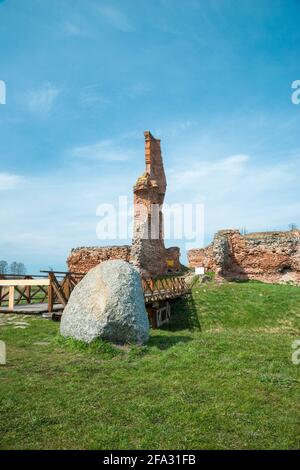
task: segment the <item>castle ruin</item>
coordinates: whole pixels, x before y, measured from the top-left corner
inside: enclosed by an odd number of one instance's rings
[[[143,277],[147,278],[180,272],[181,267],[179,259],[180,251],[178,247],[165,248],[164,240],[163,215],[162,210],[167,186],[161,151],[160,140],[154,138],[149,130],[144,133],[145,139],[145,160],[146,166],[145,171],[137,180],[133,188],[134,196],[134,229],[132,245],[100,247],[80,247],[72,250],[67,261],[69,271],[79,273],[85,273],[98,264],[109,259],[122,259],[135,265]]]
[[[207,247],[203,249],[193,249],[188,252],[189,267],[204,267],[206,271],[212,271],[216,273],[217,278],[231,280],[247,280],[251,279],[274,283],[283,282],[293,282],[300,285],[300,230],[294,230],[283,232],[260,232],[241,235],[238,230],[221,230],[216,234],[212,243]]]

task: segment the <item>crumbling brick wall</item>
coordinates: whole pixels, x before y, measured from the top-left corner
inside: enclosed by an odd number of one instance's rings
[[[213,243],[204,249],[195,249],[188,252],[189,267],[204,266],[206,270],[214,271],[219,277],[231,280],[239,280],[254,279],[266,282],[285,282],[292,281],[296,283],[300,283],[300,231],[296,230],[285,232],[273,232],[251,233],[242,236],[238,230],[223,230],[216,233]]]
[[[127,245],[122,246],[93,247],[81,247],[72,249],[70,254],[67,260],[68,270],[75,273],[87,273],[91,269],[102,262],[108,260],[121,259],[125,261],[129,262],[130,256],[130,251],[131,247]]]

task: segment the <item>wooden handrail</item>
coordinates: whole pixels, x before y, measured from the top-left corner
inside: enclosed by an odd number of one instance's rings
[[[47,278],[40,276],[40,278],[33,278],[33,276],[25,275],[21,278],[16,279],[0,279],[0,307],[4,302],[8,302],[10,309],[13,309],[15,303],[19,304],[23,301],[29,304],[37,300],[37,296],[41,295],[41,303],[48,301],[48,310],[52,313],[54,304],[60,304],[65,307],[74,288],[85,274],[69,272],[41,271],[47,274]],[[145,303],[148,304],[159,301],[174,299],[188,294],[190,290],[183,277],[169,277],[161,278],[142,278],[142,285],[144,293]],[[15,299],[15,291],[19,295]],[[31,288],[36,286],[36,290]]]
[[[42,270],[39,272],[44,273],[50,274],[51,273],[61,275],[72,275],[79,276],[83,276],[87,273],[77,273],[68,271],[62,272],[64,271],[50,271]]]
[[[49,279],[10,279],[12,280],[4,279],[6,280],[0,279],[0,286],[4,287],[11,286],[48,286],[49,284]]]
[[[29,305],[33,299],[34,299],[37,293],[43,292],[44,294],[43,301],[45,297],[46,290],[42,287],[49,286],[50,282],[49,279],[32,279],[27,276],[27,278],[17,279],[0,279],[0,307],[3,301],[8,301],[9,310],[13,310],[15,303],[20,304],[21,300],[25,300]],[[32,295],[31,287],[36,287],[38,288]],[[9,291],[3,294],[2,293],[2,289],[5,288]],[[15,299],[15,291],[19,295],[17,299]],[[6,298],[8,293],[8,300]],[[25,288],[22,290],[21,288]]]

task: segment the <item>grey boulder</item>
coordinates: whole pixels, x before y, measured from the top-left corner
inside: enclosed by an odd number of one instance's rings
[[[104,262],[89,271],[86,275],[75,287],[61,317],[60,331],[63,336],[70,337],[89,343],[97,337],[117,343],[146,343],[149,338],[149,322],[145,306],[143,291],[140,275],[134,266],[122,260],[113,260]]]

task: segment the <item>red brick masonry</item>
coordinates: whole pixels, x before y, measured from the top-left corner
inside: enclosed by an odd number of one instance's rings
[[[70,272],[79,273],[85,273],[97,265],[106,260],[121,259],[128,262],[130,261],[131,246],[125,245],[123,246],[95,247],[81,247],[72,249],[67,261],[68,268]],[[172,247],[165,250],[168,261],[173,261],[172,266],[167,266],[166,271],[168,273],[173,273],[180,272],[181,266],[179,261],[180,251],[178,247]]]
[[[69,271],[77,273],[86,273],[92,268],[104,261],[108,260],[121,259],[128,262],[130,258],[130,254],[131,246],[123,246],[95,247],[81,247],[72,249],[72,250],[67,260],[67,263]]]
[[[214,271],[219,278],[223,278],[231,280],[239,280],[254,279],[266,282],[291,282],[300,283],[300,231],[296,230],[284,232],[272,232],[250,233],[242,236],[238,230],[220,230],[215,236],[212,244],[203,249],[193,249],[188,252],[189,267],[203,266],[209,271]]]

